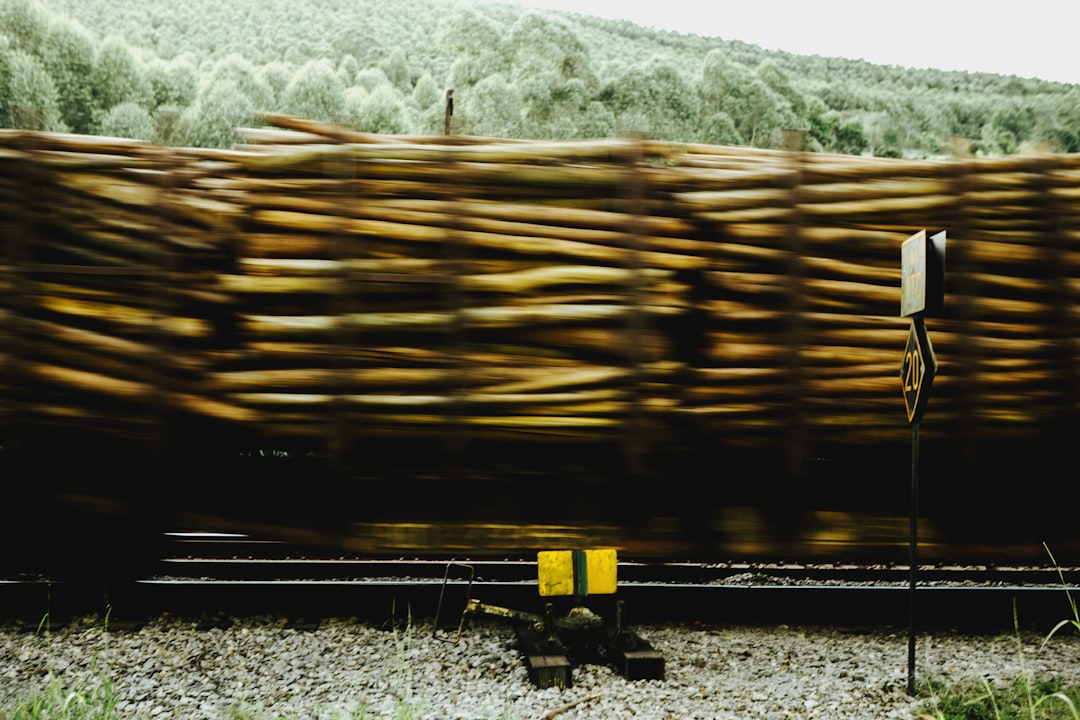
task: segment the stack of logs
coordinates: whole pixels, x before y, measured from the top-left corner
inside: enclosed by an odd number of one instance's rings
[[[264,129],[248,131],[249,144],[229,151],[159,148],[122,140],[0,131],[1,426],[9,433],[66,429],[131,439],[162,431],[243,432],[266,446],[324,437],[330,428],[365,437],[467,432],[478,437],[571,440],[616,439],[631,429],[661,437],[686,423],[734,443],[774,443],[793,431],[861,443],[904,438],[905,418],[899,373],[908,321],[899,317],[900,243],[920,228],[948,231],[946,312],[927,323],[941,367],[927,417],[942,427],[978,421],[991,430],[1032,432],[1077,408],[1077,296],[1080,291],[1080,157],[1063,155],[934,161],[891,160],[624,140],[552,143],[369,135],[273,115]]]

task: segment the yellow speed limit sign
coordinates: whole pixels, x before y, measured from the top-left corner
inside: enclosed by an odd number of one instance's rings
[[[937,370],[937,362],[921,316],[915,316],[912,321],[900,370],[900,375],[909,422],[918,422],[925,410],[930,388]]]

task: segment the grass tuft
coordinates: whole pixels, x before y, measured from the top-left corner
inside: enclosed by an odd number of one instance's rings
[[[414,699],[412,667],[409,662],[409,658],[412,635],[412,623],[411,606],[407,607],[405,628],[399,632],[396,620],[396,601],[392,608],[392,627],[398,662],[397,674],[400,686],[399,695],[400,701],[394,713],[395,720],[418,720],[421,715],[421,704]]]
[[[1044,640],[1043,645],[1044,647],[1057,632],[1063,628],[1071,626],[1080,631],[1080,613],[1078,609],[1076,600],[1065,581],[1062,569],[1054,557],[1048,546],[1044,541],[1043,546],[1055,567],[1057,571],[1060,582],[1066,594],[1071,613],[1071,617],[1067,617],[1056,624],[1048,634]]]
[[[938,694],[920,717],[935,720],[1076,720],[1078,716],[1076,709],[1080,701],[1080,687],[1063,687],[1060,680],[1037,681],[1021,676],[1005,687],[994,688],[987,679],[955,685]]]
[[[8,709],[0,709],[0,720],[120,720],[116,710],[117,698],[114,686],[107,678],[102,678],[99,684],[86,684],[71,688],[66,687],[57,677],[50,676],[43,691],[28,696],[18,701]]]
[[[987,678],[981,678],[979,683],[958,684],[940,691],[940,683],[930,682],[932,697],[918,717],[927,720],[1080,720],[1080,685],[1065,686],[1060,679],[1040,680],[1032,676],[1025,668],[1016,604],[1014,599],[1013,618],[1018,655],[1021,665],[1021,674],[1008,687],[995,689]],[[1068,626],[1080,631],[1080,612],[1059,565],[1045,542],[1044,547],[1056,569],[1069,603],[1071,615],[1056,624],[1043,640],[1040,649],[1044,648],[1057,632]]]

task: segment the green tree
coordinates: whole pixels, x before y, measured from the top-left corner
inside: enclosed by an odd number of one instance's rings
[[[1038,116],[1036,126],[1032,131],[1033,138],[1049,143],[1053,149],[1059,152],[1075,153],[1080,152],[1080,87],[1073,86],[1067,93],[1047,99],[1044,111]]]
[[[497,73],[482,80],[464,93],[458,94],[455,110],[456,129],[463,133],[491,137],[520,137],[521,114],[522,100],[515,87],[509,83],[503,74]]]
[[[341,60],[338,66],[338,73],[346,87],[351,86],[355,83],[357,75],[361,68],[356,58],[351,55],[345,55]]]
[[[707,117],[703,122],[700,140],[706,143],[724,145],[739,145],[743,143],[743,139],[739,133],[733,120],[726,112],[718,111]]]
[[[889,115],[884,113],[877,113],[869,123],[868,148],[875,157],[885,157],[898,158],[903,156],[903,149],[901,140],[902,128],[899,122]]]
[[[77,133],[92,133],[95,129],[95,105],[91,80],[96,64],[96,42],[88,30],[78,23],[63,17],[53,16],[49,21],[41,41],[39,58],[56,86],[60,116],[70,130]]]
[[[596,84],[588,49],[573,29],[566,23],[558,20],[550,15],[527,11],[512,27],[507,42],[514,82],[544,74],[553,74],[558,81],[564,82],[574,79],[582,81],[588,89]]]
[[[808,98],[808,124],[806,140],[806,147],[812,151],[833,151],[835,143],[836,133],[840,123],[840,113],[834,110],[829,109],[820,97],[814,95]]]
[[[412,115],[413,132],[434,135],[443,135],[445,128],[445,94],[441,94],[437,101],[424,108],[417,108]],[[460,96],[455,104],[454,116],[451,121],[451,133],[469,132],[464,126],[463,121],[467,116],[463,111],[458,109],[463,107],[464,98]],[[466,92],[472,92],[467,87]]]
[[[505,93],[506,101],[515,103],[516,107],[510,108],[519,121],[504,129],[503,136],[540,138],[567,139],[575,136],[574,120],[590,101],[583,83],[578,79],[563,80],[554,72],[542,72],[521,78],[510,86],[512,93]],[[472,90],[475,91],[484,85],[484,80]]]
[[[411,131],[408,112],[402,97],[388,84],[382,84],[366,94],[360,104],[356,127],[360,130],[374,133],[397,134],[407,133]]]
[[[66,130],[60,116],[58,93],[52,79],[37,58],[21,50],[13,50],[8,53],[6,59],[8,82],[6,107],[9,127],[31,130]]]
[[[11,127],[11,118],[10,114],[11,108],[11,58],[13,51],[10,39],[0,31],[0,128]]]
[[[39,55],[49,24],[49,15],[37,0],[0,0],[0,31],[7,35],[12,49],[22,51],[32,55]]]
[[[369,92],[364,87],[358,86],[353,86],[348,88],[343,92],[342,107],[342,123],[351,127],[358,129],[362,115],[364,102]]]
[[[303,117],[324,121],[333,121],[343,113],[344,108],[343,97],[344,87],[340,78],[332,64],[326,59],[310,61],[298,70],[283,93],[282,106],[286,112]]]
[[[733,118],[737,118],[741,132],[749,144],[761,147],[778,146],[779,136],[783,129],[795,127],[799,124],[788,102],[759,79],[755,79],[739,99],[724,107]]]
[[[392,86],[384,71],[380,68],[366,68],[357,73],[355,85],[362,87],[369,92],[382,85]]]
[[[444,96],[435,81],[430,74],[423,74],[418,80],[413,90],[412,95],[413,100],[418,108],[425,109],[442,100]]]
[[[452,60],[448,75],[450,87],[460,89],[474,85],[484,78],[499,73],[509,73],[510,66],[503,40],[503,30],[472,6],[460,5],[439,25],[435,41]]]
[[[155,137],[155,128],[149,112],[137,103],[127,102],[116,106],[109,110],[101,120],[101,131],[104,135],[148,141]]]
[[[1019,142],[1030,138],[1036,123],[1034,109],[1030,103],[1013,101],[998,107],[993,115],[990,122],[996,134],[1003,136],[1007,133],[1011,136],[1018,147]]]
[[[373,65],[386,55],[386,51],[380,39],[381,34],[371,18],[362,13],[354,13],[344,22],[334,24],[337,28],[329,42],[335,57],[353,56],[362,68]],[[310,53],[303,53],[303,60],[311,59]]]
[[[274,61],[259,67],[257,72],[258,78],[270,91],[272,98],[266,107],[277,108],[281,106],[281,101],[285,91],[295,74],[295,69],[286,62]]]
[[[594,100],[590,102],[578,119],[576,131],[577,137],[584,139],[601,138],[609,138],[615,134],[616,122],[614,113],[602,102]]]
[[[383,70],[391,84],[399,91],[406,92],[412,89],[411,74],[405,52],[399,47],[394,47],[386,58],[379,63],[379,67]]]
[[[191,56],[184,54],[169,60],[154,58],[146,65],[146,76],[151,88],[151,108],[164,106],[188,106],[195,100],[198,81],[198,71]]]
[[[152,93],[149,81],[131,48],[123,38],[110,34],[99,47],[98,55],[92,82],[97,106],[103,113],[116,106],[126,102],[134,102],[145,106],[149,104]]]
[[[272,108],[274,104],[274,93],[252,62],[236,53],[232,53],[214,63],[208,74],[204,72],[200,83],[199,96],[204,95],[214,87],[231,85],[238,89],[252,106],[261,112]]]
[[[868,147],[868,141],[865,135],[862,123],[857,119],[851,119],[836,128],[835,137],[833,148],[836,152],[851,155],[861,155]]]
[[[1005,155],[1015,153],[1019,148],[1018,138],[1009,130],[990,122],[983,127],[980,136],[974,145],[977,155],[990,156]]]
[[[748,87],[754,78],[747,67],[733,60],[722,49],[716,48],[707,54],[701,69],[700,90],[703,107],[703,115],[707,116],[724,109],[730,104],[732,99],[740,99],[743,94],[743,88]]]
[[[512,74],[507,78],[514,92],[504,94],[505,102],[520,102],[517,121],[506,127],[501,134],[514,137],[519,136],[540,138],[569,139],[582,135],[578,125],[593,98],[596,81],[588,49],[571,26],[549,14],[525,12],[511,28],[506,44]]]
[[[193,144],[190,117],[184,115],[184,108],[178,106],[162,105],[155,109],[152,116],[153,128],[152,141],[156,144],[164,146],[187,146]]]
[[[615,114],[617,132],[643,132],[655,137],[675,141],[687,141],[697,139],[698,133],[699,106],[693,86],[673,67],[664,59],[654,59],[625,68],[621,74],[609,82],[601,92],[600,98]]]
[[[760,63],[755,70],[755,75],[773,91],[785,100],[789,105],[794,116],[794,127],[805,129],[807,122],[806,117],[808,113],[807,100],[802,93],[793,86],[787,74],[783,71],[775,60],[768,58]]]
[[[974,138],[981,135],[982,128],[990,118],[990,111],[983,98],[962,93],[958,93],[948,100],[947,107],[948,128],[950,136]]]
[[[252,126],[256,113],[255,106],[233,79],[228,79],[208,87],[198,100],[183,113],[181,120],[190,130],[190,139],[192,144],[199,147],[227,148],[239,141],[238,128]]]
[[[823,101],[827,108],[841,112],[864,110],[865,106],[864,98],[861,93],[861,85],[846,78],[831,78],[829,82],[824,83],[815,89],[815,95]]]
[[[814,150],[853,155],[861,155],[867,150],[869,145],[861,120],[858,116],[844,120],[842,114],[834,110],[827,110],[819,99],[814,96],[808,104],[810,114],[809,123],[809,144]]]
[[[734,122],[739,135],[748,144],[765,147],[778,145],[779,135],[783,129],[795,127],[800,123],[788,100],[769,86],[759,75],[764,75],[779,84],[778,68],[767,65],[760,74],[753,74],[743,65],[730,59],[722,50],[714,49],[708,53],[703,65],[700,87],[702,107],[706,116],[719,111],[727,114]]]

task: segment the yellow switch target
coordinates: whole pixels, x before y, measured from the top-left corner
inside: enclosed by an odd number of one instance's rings
[[[544,597],[557,596],[612,594],[616,592],[617,578],[617,554],[615,548],[601,549],[546,551],[539,552],[537,557],[538,567],[539,595]]]

